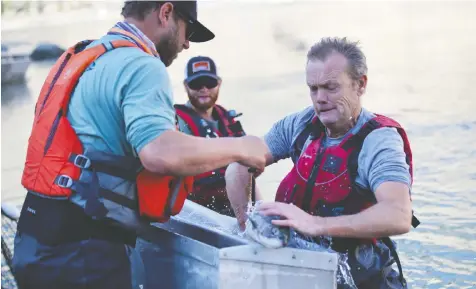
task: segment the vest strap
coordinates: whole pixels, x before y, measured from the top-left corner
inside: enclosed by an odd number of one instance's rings
[[[113,243],[128,244],[134,248],[137,236],[136,233],[117,226],[97,220],[93,220],[84,213],[83,209],[66,199],[58,199],[46,198],[36,193],[29,191],[25,199],[18,225],[18,232],[21,234],[27,234],[35,238],[44,245],[53,246],[81,241],[91,239],[105,240]]]
[[[95,152],[90,152],[87,156],[82,154],[78,154],[72,153],[69,158],[69,161],[79,168],[97,172],[100,172],[125,179],[131,181],[135,181],[138,173],[142,170],[142,166],[138,160],[132,158],[124,157],[119,161],[117,156],[108,155],[103,153]],[[117,166],[119,162],[121,166]]]
[[[59,186],[65,188],[70,188],[74,191],[83,196],[87,196],[95,193],[90,191],[96,191],[98,196],[107,200],[111,201],[135,211],[139,210],[138,209],[138,205],[135,201],[115,192],[101,188],[96,182],[88,183],[84,183],[73,180],[70,176],[65,175],[61,175],[56,178],[55,183]],[[91,196],[92,198],[97,200],[97,198],[94,198],[96,196]]]
[[[389,248],[390,252],[396,263],[398,268],[399,274],[399,280],[404,288],[407,286],[406,281],[403,275],[403,271],[400,259],[399,258],[398,254],[395,247],[393,243],[389,237],[385,237],[381,239],[384,244]]]

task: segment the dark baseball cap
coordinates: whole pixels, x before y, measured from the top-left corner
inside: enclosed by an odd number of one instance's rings
[[[214,61],[210,57],[202,56],[198,56],[191,58],[188,62],[186,66],[185,73],[185,82],[188,83],[200,77],[209,77],[217,80],[220,79],[217,73],[217,69]]]
[[[170,2],[174,7],[178,15],[182,17],[188,23],[187,32],[189,41],[198,43],[201,42],[205,42],[211,40],[215,37],[214,33],[198,21],[197,14],[197,0],[191,1],[159,1],[165,3]],[[135,1],[127,0],[124,2],[141,2],[139,1]]]

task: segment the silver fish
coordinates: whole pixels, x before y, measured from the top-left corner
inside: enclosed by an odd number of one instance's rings
[[[258,200],[253,210],[248,214],[248,218],[246,224],[245,235],[256,242],[268,248],[279,248],[286,247],[290,239],[290,232],[289,228],[285,227],[280,227],[272,224],[271,221],[277,219],[281,218],[278,216],[266,216],[259,213],[256,209],[260,203]]]

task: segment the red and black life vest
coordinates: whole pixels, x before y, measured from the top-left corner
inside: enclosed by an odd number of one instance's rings
[[[356,181],[358,170],[358,157],[365,139],[373,130],[385,127],[395,127],[403,140],[406,159],[413,180],[413,166],[411,149],[405,130],[395,121],[382,115],[378,115],[366,123],[355,135],[350,134],[338,145],[325,148],[322,144],[325,134],[325,128],[315,117],[297,139],[292,151],[294,155],[299,155],[292,169],[279,185],[275,200],[281,202],[292,203],[313,215],[324,217],[355,214],[375,204],[376,200],[374,193],[360,186]],[[343,252],[364,242],[373,242],[377,240],[361,240],[350,238],[332,238],[332,248],[337,251]],[[401,266],[391,240],[387,238],[382,239],[392,252],[401,272]],[[415,228],[420,222],[413,216],[412,224]],[[311,137],[309,145],[303,150],[304,143]]]
[[[30,192],[44,199],[67,199],[74,202],[72,197],[78,195],[83,200],[75,203],[81,207],[86,215],[96,220],[104,219],[117,222],[127,228],[136,230],[143,219],[159,222],[167,221],[173,215],[179,213],[193,184],[193,177],[180,178],[157,175],[144,169],[138,157],[129,157],[110,154],[82,144],[67,117],[71,95],[84,71],[96,60],[109,51],[123,47],[130,47],[142,50],[152,56],[157,56],[156,52],[151,50],[139,39],[129,32],[114,28],[110,32],[122,35],[131,40],[117,40],[87,48],[92,41],[82,41],[71,47],[60,57],[51,70],[43,86],[36,104],[34,122],[29,140],[25,165],[22,177],[22,185]]]
[[[187,125],[193,135],[207,138],[228,137],[240,137],[246,135],[240,122],[234,119],[241,115],[232,110],[229,111],[219,105],[215,104],[212,114],[213,119],[217,120],[218,127],[212,126],[194,110],[190,106],[176,104],[175,107],[177,116],[181,118]],[[188,199],[192,200],[202,205],[210,208],[224,214],[233,215],[225,188],[226,186],[224,176],[225,176],[226,166],[216,170],[200,174],[195,177],[193,192],[189,195]]]

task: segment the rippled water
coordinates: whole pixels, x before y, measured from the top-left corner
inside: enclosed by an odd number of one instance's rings
[[[203,6],[200,11],[202,18],[218,36],[211,43],[192,45],[191,49],[181,54],[169,71],[174,86],[176,101],[181,102],[185,100],[182,86],[183,68],[188,57],[198,54],[207,54],[214,58],[224,79],[220,99],[221,103],[243,113],[242,123],[249,134],[263,135],[276,119],[310,104],[303,71],[306,51],[310,44],[324,36],[346,36],[360,41],[368,59],[369,73],[368,89],[363,101],[368,109],[394,117],[407,129],[414,155],[415,175],[413,191],[414,208],[422,223],[418,228],[403,236],[396,238],[407,279],[413,288],[476,288],[476,114],[476,89],[474,85],[476,78],[476,38],[476,3],[468,1],[413,1],[323,2],[319,1],[276,4],[241,2],[212,3]],[[2,200],[21,199],[24,193],[20,181],[26,146],[31,126],[35,98],[52,63],[36,63],[29,68],[27,85],[2,87]],[[46,40],[68,46],[81,39],[99,37],[114,21],[113,17],[98,21],[89,20],[83,24],[62,25],[58,27],[41,27],[12,31],[2,31],[2,39],[28,40],[34,42]],[[271,199],[281,179],[291,167],[290,161],[283,161],[271,167],[256,181],[267,198]],[[243,10],[249,18],[245,21]]]

